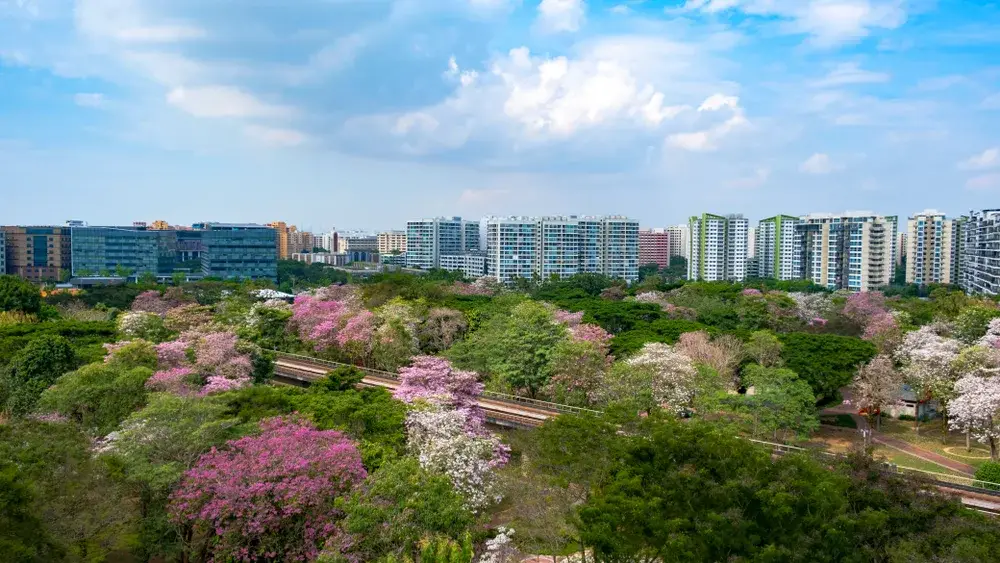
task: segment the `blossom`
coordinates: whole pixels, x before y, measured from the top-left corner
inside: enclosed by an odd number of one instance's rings
[[[167,369],[179,367],[187,363],[188,359],[187,353],[189,346],[188,342],[179,340],[175,341],[168,341],[155,345],[158,359],[158,364],[160,369]]]
[[[799,319],[812,325],[825,325],[825,319],[832,309],[832,303],[828,295],[824,293],[809,293],[793,292],[786,295],[795,302],[796,308],[796,313]]]
[[[584,315],[584,311],[575,312],[571,312],[563,310],[556,310],[553,315],[555,322],[563,324],[570,328],[574,327],[580,324]]]
[[[753,288],[746,288],[742,290],[741,294],[744,296],[750,297],[763,296],[763,294],[760,290]]]
[[[679,412],[685,409],[694,397],[697,372],[690,358],[679,352],[672,346],[661,343],[647,343],[637,355],[627,361],[630,367],[650,370],[650,390],[654,401],[667,409]]]
[[[884,293],[877,291],[852,293],[847,299],[843,309],[843,314],[864,327],[871,318],[886,311]]]
[[[375,320],[375,316],[372,312],[365,310],[348,319],[343,328],[337,333],[336,340],[340,346],[345,346],[350,342],[370,343],[374,334],[375,328],[374,324]]]
[[[153,290],[149,290],[139,294],[133,301],[131,308],[132,311],[149,312],[163,317],[171,309],[180,305],[179,301],[164,298],[159,291]]]
[[[949,427],[968,432],[980,442],[989,444],[993,461],[998,459],[998,441],[1000,441],[1000,376],[996,375],[997,369],[982,369],[979,374],[964,376],[955,383],[956,396],[949,404]]]
[[[984,346],[989,348],[1000,349],[1000,318],[995,318],[990,321],[986,334],[978,341],[979,346]]]
[[[366,475],[357,446],[338,431],[320,431],[306,421],[295,418],[274,418],[261,421],[261,434],[231,441],[222,449],[213,449],[201,457],[193,468],[187,471],[170,500],[169,513],[173,522],[193,524],[201,531],[216,536],[212,546],[214,560],[256,561],[273,559],[280,553],[282,560],[302,561],[315,559],[327,538],[334,533],[337,519],[336,499],[344,495],[363,481]]]
[[[493,538],[485,542],[484,551],[479,560],[480,563],[506,563],[520,560],[517,556],[512,537],[516,530],[501,526],[497,530],[497,535]]]
[[[864,328],[862,338],[874,342],[881,352],[890,352],[898,345],[900,338],[900,328],[894,315],[888,312],[879,312],[869,318]]]
[[[950,367],[958,355],[962,345],[955,339],[942,337],[936,334],[933,327],[925,326],[918,330],[907,333],[895,351],[895,359],[900,362],[905,379],[920,395],[921,401],[934,395],[943,400],[950,396],[955,374]]]
[[[442,474],[448,477],[457,491],[465,497],[467,505],[474,512],[481,510],[490,504],[501,500],[496,471],[509,461],[509,450],[495,435],[488,433],[471,433],[467,431],[469,424],[467,409],[448,410],[436,405],[427,408],[415,410],[408,414],[406,424],[408,437],[407,441],[408,449],[416,455],[421,466],[430,471]]]
[[[587,323],[574,326],[570,329],[570,336],[575,340],[594,343],[607,353],[608,346],[613,336],[601,327],[597,325]]]
[[[169,392],[179,395],[185,395],[192,394],[196,386],[193,381],[195,378],[195,371],[188,367],[177,367],[156,372],[146,381],[145,386],[148,390],[157,391]]]
[[[122,337],[127,340],[142,338],[153,340],[158,330],[162,328],[162,319],[155,313],[140,311],[122,312],[117,319],[117,330]]]
[[[447,359],[433,356],[418,356],[413,359],[412,364],[399,370],[400,385],[392,395],[397,399],[410,404],[419,401],[425,401],[433,404],[466,410],[470,414],[469,421],[472,426],[476,427],[483,421],[483,415],[477,401],[484,388],[483,384],[478,381],[478,376],[475,372],[456,370]]]

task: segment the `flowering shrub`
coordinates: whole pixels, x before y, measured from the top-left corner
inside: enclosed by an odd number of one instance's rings
[[[180,305],[179,301],[164,298],[159,291],[153,290],[148,290],[138,295],[133,301],[131,308],[132,311],[146,312],[155,314],[162,317],[171,309]]]
[[[830,313],[832,308],[832,304],[828,295],[824,293],[811,293],[793,292],[786,295],[795,302],[796,309],[796,313],[799,319],[812,325],[817,325],[821,326],[826,323],[825,319]]]
[[[754,297],[763,296],[763,294],[760,290],[753,288],[747,288],[742,290],[741,295],[749,297]]]
[[[571,338],[580,341],[593,343],[603,350],[607,350],[611,341],[614,337],[601,327],[597,325],[587,323],[574,326],[569,331]]]
[[[309,423],[295,418],[275,418],[261,421],[261,434],[228,442],[225,448],[204,454],[193,468],[185,473],[181,483],[171,497],[169,511],[173,522],[193,525],[203,533],[213,534],[212,554],[216,561],[232,560],[249,562],[263,560],[305,561],[315,559],[324,541],[334,533],[338,512],[334,502],[365,479],[366,475],[357,446],[338,431],[319,431]]]
[[[188,362],[188,355],[189,343],[181,340],[164,342],[156,345],[156,350],[158,361],[158,367],[161,369],[167,369],[180,367]]]
[[[130,312],[124,312],[117,317],[117,329],[120,337],[126,340],[143,339],[155,342],[163,338],[166,331],[161,317],[155,313],[139,311],[134,311]]]
[[[496,536],[485,543],[483,552],[479,560],[480,563],[507,563],[521,560],[514,546],[512,537],[516,530],[500,526]]]

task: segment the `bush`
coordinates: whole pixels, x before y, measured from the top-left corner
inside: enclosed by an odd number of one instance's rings
[[[41,309],[41,297],[39,289],[32,284],[16,276],[0,275],[0,311],[17,311],[27,314],[38,314]]]
[[[974,486],[1000,491],[1000,462],[987,461],[980,466],[975,473],[975,477],[977,480],[974,484]]]
[[[101,360],[106,352],[102,345],[115,340],[115,328],[113,323],[108,321],[92,322],[62,320],[42,323],[0,326],[0,366],[9,363],[15,355],[26,347],[29,342],[44,335],[53,335],[63,337],[70,341],[81,363],[88,363]]]

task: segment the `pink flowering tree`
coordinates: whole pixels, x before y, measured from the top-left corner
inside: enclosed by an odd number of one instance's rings
[[[207,394],[227,391],[244,387],[250,385],[253,368],[252,362],[248,354],[244,354],[237,350],[237,336],[230,332],[207,333],[194,342],[195,356],[195,369],[205,376],[206,384],[200,393]]]
[[[375,316],[371,311],[364,310],[348,318],[343,326],[337,333],[335,339],[338,346],[353,362],[366,365],[373,351],[374,337],[376,326]]]
[[[158,360],[158,368],[162,370],[181,367],[190,363],[189,351],[191,343],[181,340],[163,342],[155,346]]]
[[[294,298],[292,322],[302,340],[312,343],[317,351],[321,351],[335,345],[337,333],[346,319],[351,313],[348,301],[339,300],[323,300],[315,296],[302,294]]]
[[[570,404],[585,406],[597,401],[597,393],[613,363],[613,357],[609,355],[612,335],[599,326],[591,324],[580,324],[570,328],[568,337],[557,343],[552,350],[550,365],[551,377],[543,392],[554,400]]]
[[[582,319],[584,315],[584,311],[575,312],[571,312],[563,310],[555,310],[553,316],[555,322],[566,325],[567,327],[572,328],[582,323]]]
[[[148,290],[138,295],[133,301],[131,308],[132,311],[139,311],[153,313],[164,317],[170,309],[180,306],[183,303],[175,299],[169,299],[164,297],[159,291],[153,290]]]
[[[742,290],[741,295],[748,297],[762,297],[763,293],[759,289],[751,288],[747,288]]]
[[[900,343],[902,336],[902,332],[898,323],[894,315],[889,312],[879,312],[870,317],[864,327],[862,338],[872,342],[881,354],[891,354]]]
[[[175,367],[156,372],[146,381],[145,386],[148,390],[153,391],[165,392],[182,396],[187,396],[194,395],[198,387],[198,377],[194,370],[189,367]]]
[[[216,561],[254,562],[263,560],[308,561],[316,558],[326,540],[335,533],[339,512],[334,503],[366,478],[358,447],[340,432],[318,430],[308,422],[294,418],[275,418],[261,421],[261,434],[228,442],[224,448],[204,454],[185,475],[171,498],[169,512],[173,522],[194,527],[194,539],[202,537],[207,541],[206,547]]]
[[[886,355],[879,355],[866,364],[860,366],[852,384],[855,406],[864,411],[868,417],[870,422],[874,419],[876,429],[880,431],[880,414],[882,410],[898,401],[903,382],[902,376],[895,368],[892,358]]]
[[[394,393],[395,398],[409,404],[422,401],[447,408],[459,410],[467,413],[471,431],[479,431],[482,425],[483,414],[477,402],[484,388],[483,384],[478,381],[478,375],[474,372],[455,369],[447,359],[434,356],[416,356],[410,366],[399,369],[400,385]]]

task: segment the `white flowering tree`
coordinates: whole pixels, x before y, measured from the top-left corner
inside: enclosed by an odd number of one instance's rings
[[[907,333],[894,353],[896,360],[901,364],[904,381],[912,388],[920,402],[935,398],[941,403],[942,410],[948,411],[948,401],[953,394],[952,390],[956,379],[952,365],[961,350],[961,343],[955,339],[943,337],[937,334],[932,327],[924,327],[919,330]],[[919,433],[919,416],[915,416],[915,427]]]
[[[965,375],[955,385],[956,396],[950,404],[950,427],[965,431],[982,443],[989,445],[992,461],[998,461],[998,440],[1000,440],[1000,376],[995,369],[981,371],[979,375]]]
[[[408,437],[407,446],[417,457],[421,466],[427,470],[445,475],[450,479],[455,489],[465,497],[469,509],[477,513],[492,503],[501,501],[496,470],[507,462],[509,455],[507,449],[496,436],[488,433],[474,433],[468,431],[468,412],[463,409],[450,410],[428,403],[408,414],[406,423]]]
[[[647,343],[637,355],[631,358],[608,373],[603,384],[597,392],[600,401],[605,403],[639,398],[648,400],[651,404],[646,406],[658,405],[666,409],[679,412],[690,406],[695,395],[697,379],[697,371],[691,359],[671,346],[663,343]]]
[[[866,412],[869,419],[875,418],[876,429],[880,429],[880,418],[879,413],[887,406],[895,403],[898,399],[903,380],[902,375],[895,369],[892,359],[886,355],[879,355],[866,364],[860,366],[852,384],[852,388],[855,402],[858,407]]]

